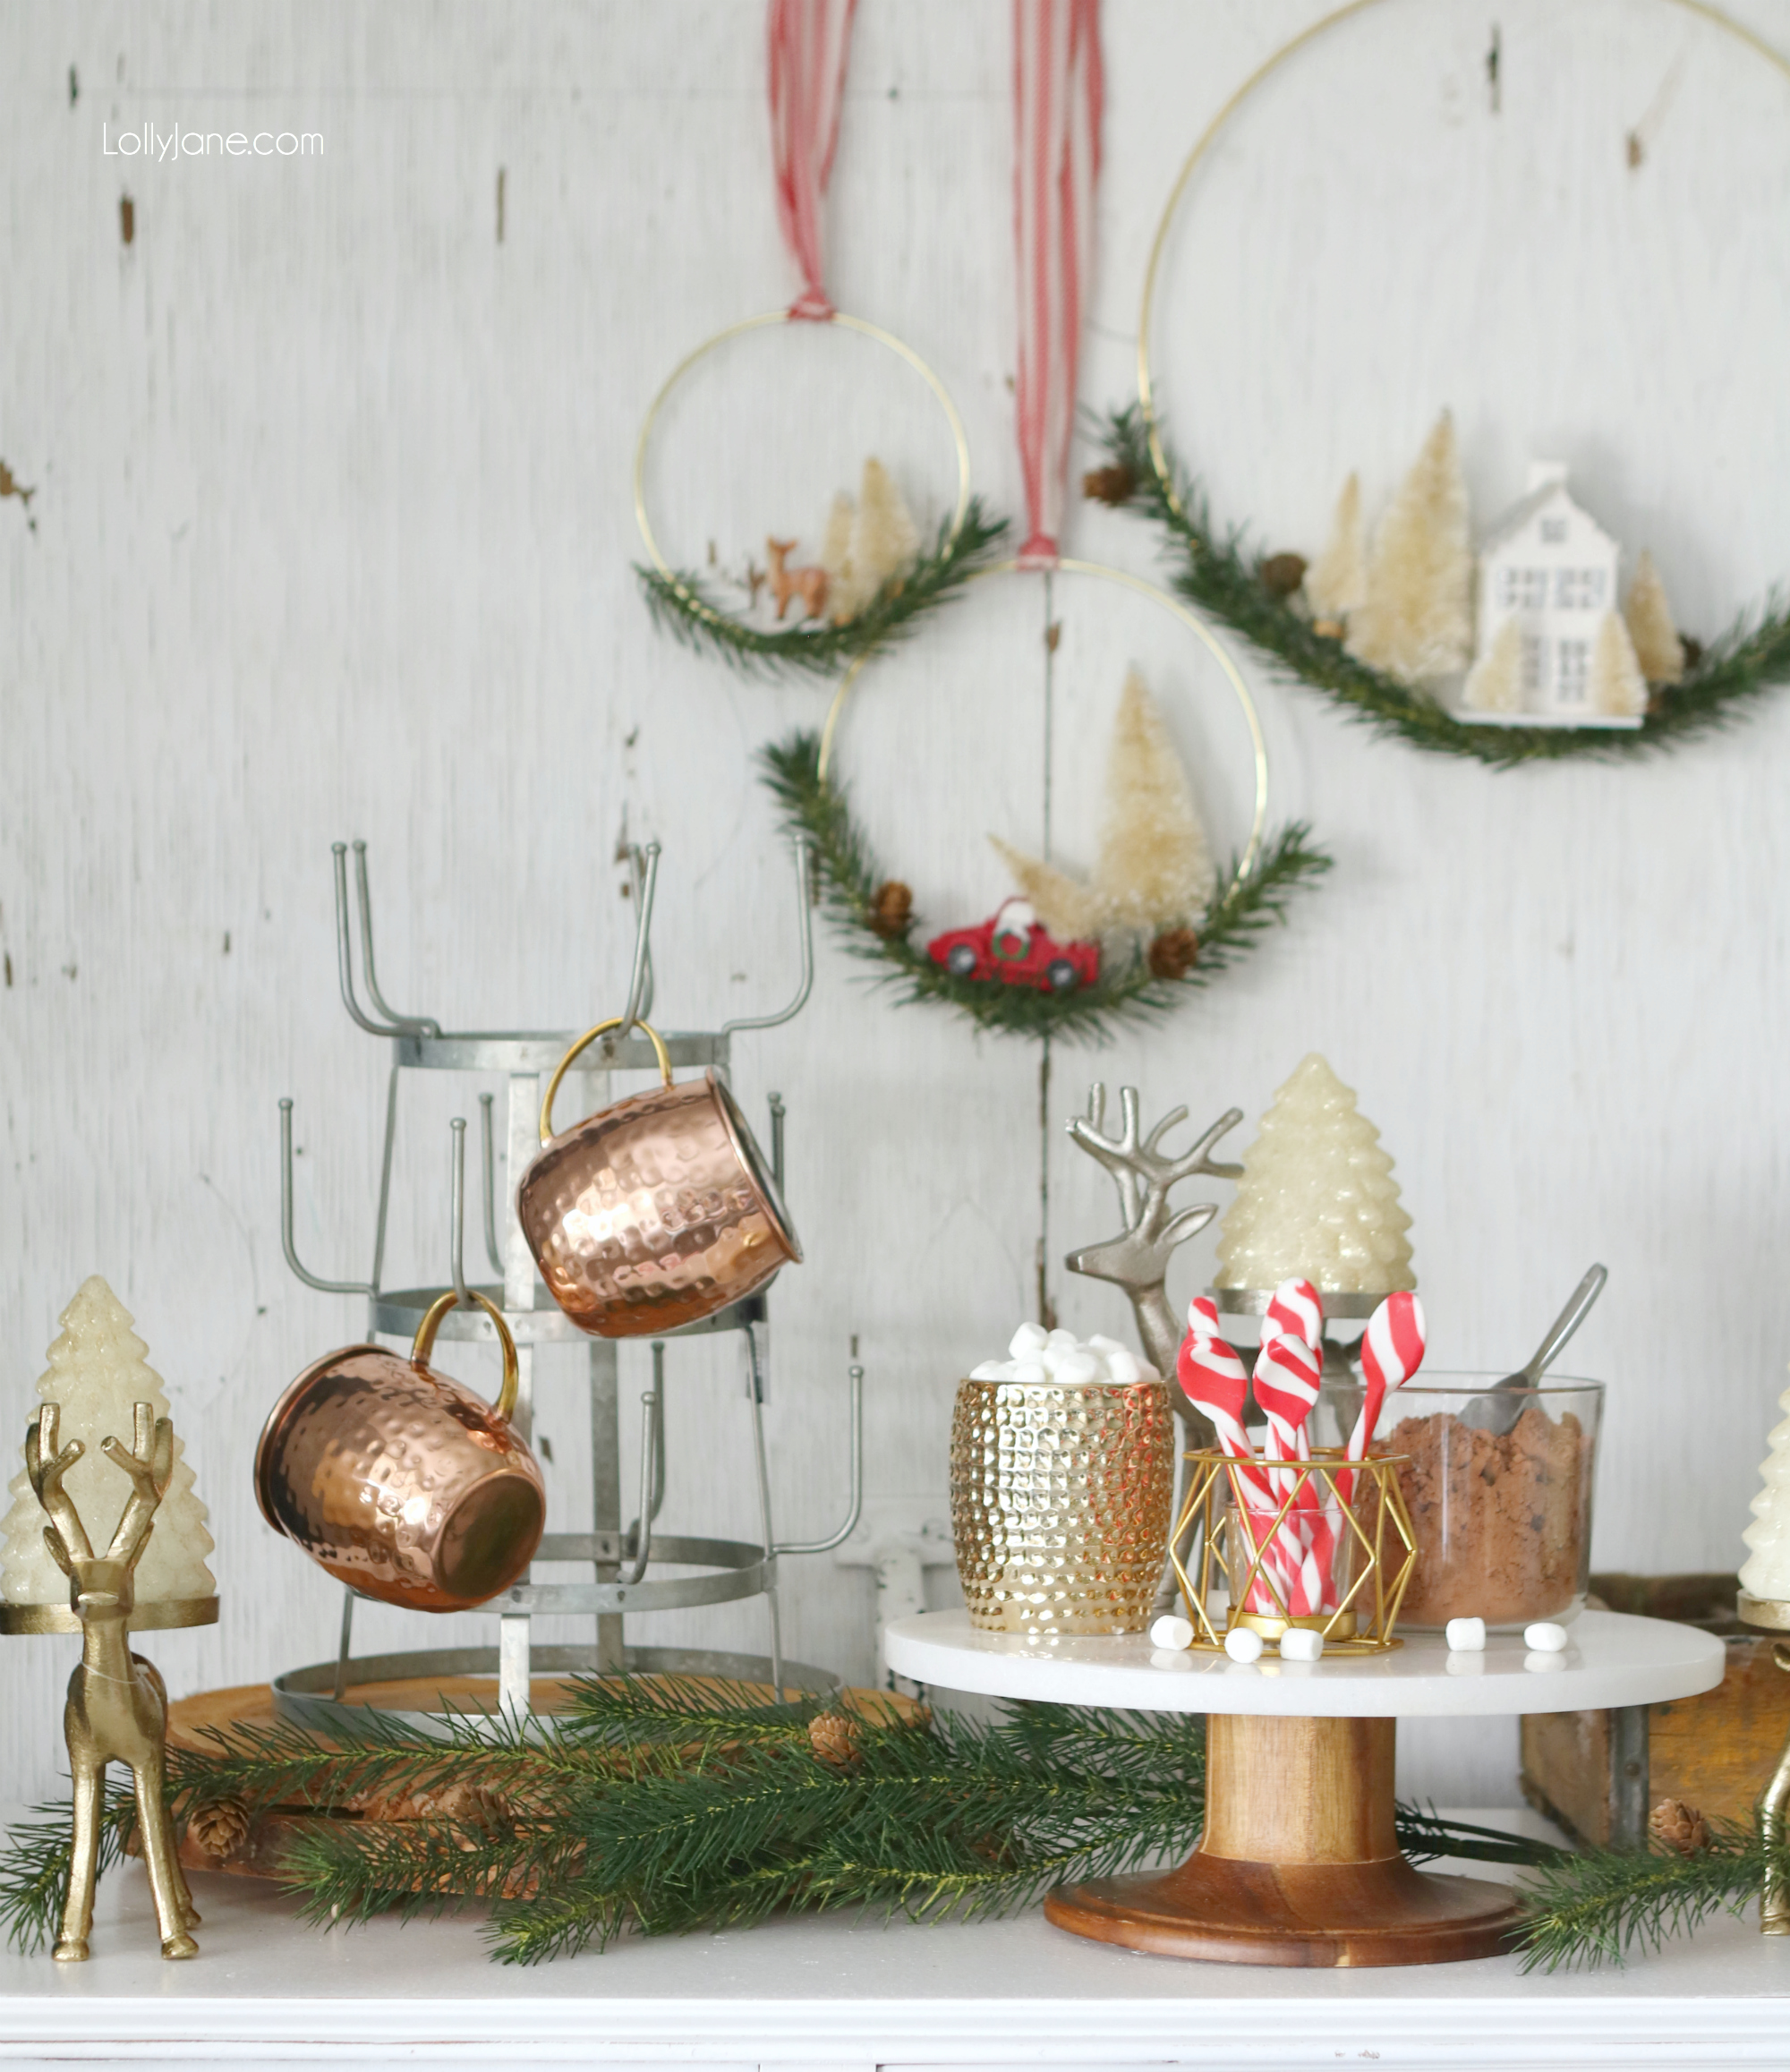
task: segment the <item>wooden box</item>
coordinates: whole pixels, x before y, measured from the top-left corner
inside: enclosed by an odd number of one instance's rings
[[[1623,1710],[1529,1715],[1521,1721],[1521,1785],[1529,1802],[1581,1841],[1596,1846],[1632,1845],[1641,1838],[1650,1807],[1667,1798],[1683,1801],[1708,1816],[1748,1820],[1790,1736],[1790,1676],[1775,1666],[1772,1638],[1740,1625],[1734,1610],[1737,1582],[1731,1573],[1661,1578],[1608,1575],[1591,1578],[1592,1599],[1610,1609],[1679,1620],[1720,1634],[1727,1648],[1727,1670],[1720,1687],[1700,1696]]]

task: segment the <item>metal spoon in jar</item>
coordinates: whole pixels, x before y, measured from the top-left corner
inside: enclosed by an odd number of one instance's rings
[[[1498,1381],[1491,1392],[1475,1398],[1465,1409],[1462,1421],[1499,1437],[1513,1430],[1525,1406],[1522,1392],[1535,1390],[1544,1371],[1578,1329],[1604,1289],[1608,1270],[1599,1263],[1590,1269],[1524,1367]]]

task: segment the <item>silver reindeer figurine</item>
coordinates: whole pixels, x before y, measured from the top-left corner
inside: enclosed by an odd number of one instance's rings
[[[1121,1088],[1121,1132],[1116,1138],[1103,1135],[1106,1087],[1097,1082],[1091,1087],[1087,1114],[1069,1123],[1070,1136],[1114,1177],[1126,1227],[1116,1238],[1071,1252],[1064,1261],[1070,1271],[1112,1282],[1123,1289],[1131,1301],[1145,1353],[1164,1377],[1172,1379],[1183,1332],[1165,1297],[1165,1277],[1172,1253],[1216,1215],[1218,1205],[1207,1203],[1171,1210],[1169,1193],[1180,1181],[1199,1174],[1237,1180],[1243,1168],[1212,1158],[1215,1143],[1243,1120],[1240,1109],[1228,1110],[1186,1153],[1172,1157],[1157,1150],[1164,1135],[1187,1119],[1187,1107],[1177,1107],[1141,1138],[1138,1089]],[[1210,1428],[1177,1388],[1171,1393],[1200,1446],[1214,1443]]]
[[[71,1605],[82,1624],[82,1660],[70,1679],[64,1722],[73,1786],[73,1836],[71,1879],[60,1935],[52,1952],[56,1962],[81,1962],[89,1954],[106,1767],[110,1760],[124,1761],[132,1772],[139,1828],[154,1897],[164,1958],[188,1958],[199,1953],[190,1930],[200,1923],[183,1872],[163,1790],[166,1703],[164,1683],[152,1664],[129,1650],[126,1623],[134,1605],[133,1572],[172,1473],[174,1429],[168,1419],[153,1419],[151,1404],[136,1403],[132,1450],[107,1437],[102,1450],[130,1479],[132,1490],[106,1554],[96,1556],[63,1479],[86,1452],[81,1440],[58,1448],[59,1407],[52,1402],[28,1428],[25,1452],[30,1480],[52,1523],[44,1531],[48,1552],[71,1581]]]

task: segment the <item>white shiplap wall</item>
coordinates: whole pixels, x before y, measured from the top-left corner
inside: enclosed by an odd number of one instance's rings
[[[57,1311],[89,1271],[112,1278],[165,1373],[217,1531],[224,1624],[151,1645],[175,1689],[251,1680],[328,1651],[337,1593],[259,1522],[248,1466],[265,1406],[305,1359],[358,1333],[357,1304],[296,1289],[278,1256],[275,1097],[299,1100],[301,1247],[320,1271],[363,1270],[384,1061],[335,1000],[328,842],[371,840],[387,991],[451,1026],[572,1026],[615,1006],[628,931],[612,853],[621,831],[664,842],[659,997],[669,1023],[703,1027],[781,998],[794,968],[786,864],[748,765],[754,745],[821,710],[815,690],[746,684],[655,637],[633,585],[630,448],[650,395],[693,343],[791,292],[773,226],[754,0],[529,6],[15,0],[0,19],[0,454],[38,497],[0,505],[0,1067],[8,1185],[0,1198],[0,1434],[21,1428]],[[1254,1116],[1307,1048],[1325,1050],[1397,1156],[1440,1365],[1513,1365],[1590,1258],[1608,1260],[1612,1289],[1571,1362],[1611,1382],[1598,1559],[1652,1572],[1731,1563],[1790,1337],[1778,1032],[1790,996],[1780,918],[1789,700],[1724,738],[1647,766],[1492,774],[1380,745],[1251,666],[1274,750],[1276,814],[1308,814],[1338,866],[1283,936],[1165,1029],[1053,1064],[1050,1254],[1110,1232],[1110,1189],[1057,1131],[1093,1070],[1205,1117],[1235,1102]],[[1283,71],[1226,134],[1172,239],[1156,347],[1166,404],[1223,517],[1310,551],[1348,467],[1383,497],[1443,403],[1455,408],[1481,520],[1517,490],[1530,450],[1567,456],[1584,499],[1632,548],[1652,544],[1688,626],[1707,636],[1790,565],[1790,421],[1782,405],[1790,85],[1665,0],[1515,0],[1493,9],[1392,0]],[[868,1365],[871,1490],[938,1491],[952,1381],[1030,1306],[1040,1218],[1037,1056],[871,998],[829,948],[812,1010],[792,1028],[740,1046],[743,1097],[788,1096],[792,1199],[810,1258],[776,1293],[775,1468],[789,1528],[823,1530],[839,1502],[847,1334]],[[978,486],[1013,512],[1007,9],[865,0],[831,210],[834,293],[935,363],[968,422]],[[1003,889],[983,833],[1044,838],[1044,600],[1035,582],[985,585],[867,680],[843,746],[869,824],[939,922],[979,918]],[[686,556],[814,522],[874,437],[944,498],[934,422],[873,358],[778,333],[714,363],[655,459],[668,534]],[[1129,393],[1141,268],[1160,205],[1190,139],[1247,71],[1318,11],[1300,0],[1109,0],[1107,161],[1083,395],[1101,405]],[[1057,844],[1084,851],[1097,802],[1088,777],[1126,661],[1142,661],[1169,702],[1221,838],[1244,821],[1235,732],[1212,675],[1147,605],[1062,582],[1051,797]],[[671,1526],[751,1531],[743,1405],[730,1350],[675,1356]],[[447,1121],[478,1089],[406,1088],[391,1277],[439,1277]],[[101,135],[140,124],[320,130],[322,159],[126,165]],[[868,1576],[802,1565],[788,1591],[792,1652],[871,1676]],[[48,1786],[67,1646],[13,1644],[0,1712],[17,1787]],[[1412,1749],[1407,1786],[1486,1802],[1512,1794],[1513,1734]],[[557,1502],[578,1504],[577,1361],[562,1358],[541,1386]],[[1132,520],[1078,507],[1070,548],[1148,573],[1154,543]],[[1122,1306],[1052,1268],[1068,1321],[1112,1329]],[[722,1609],[666,1630],[746,1646],[760,1635]],[[1786,0],[1738,0],[1746,21],[1790,49]],[[438,1637],[394,1615],[365,1624],[395,1645]],[[1482,60],[1498,22],[1503,107],[1490,110]],[[1632,171],[1623,140],[1650,107],[1647,158]],[[1189,1247],[1180,1290],[1205,1280],[1211,1240]]]

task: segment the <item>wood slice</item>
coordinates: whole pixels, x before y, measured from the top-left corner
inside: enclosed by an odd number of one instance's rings
[[[422,1818],[453,1816],[457,1808],[439,1799],[423,1803],[345,1793],[340,1803],[269,1812],[240,1822],[213,1818],[197,1836],[190,1827],[181,1844],[181,1859],[189,1869],[272,1878],[296,1829],[321,1819],[353,1820],[363,1828],[395,1827]],[[170,1746],[201,1754],[212,1752],[211,1729],[269,1728],[277,1724],[272,1693],[265,1684],[203,1692],[169,1704],[166,1738]],[[494,1712],[497,1680],[492,1676],[437,1676],[356,1685],[348,1701],[379,1710],[422,1711],[439,1709],[443,1701],[467,1712]],[[912,1721],[925,1718],[925,1708],[890,1691],[857,1688],[840,1692],[840,1706],[860,1718]],[[539,1676],[532,1682],[531,1702],[535,1713],[549,1716],[569,1708],[577,1678]],[[679,1678],[682,1686],[714,1684],[734,1698],[742,1687],[703,1678]],[[770,1685],[744,1687],[770,1700]]]

